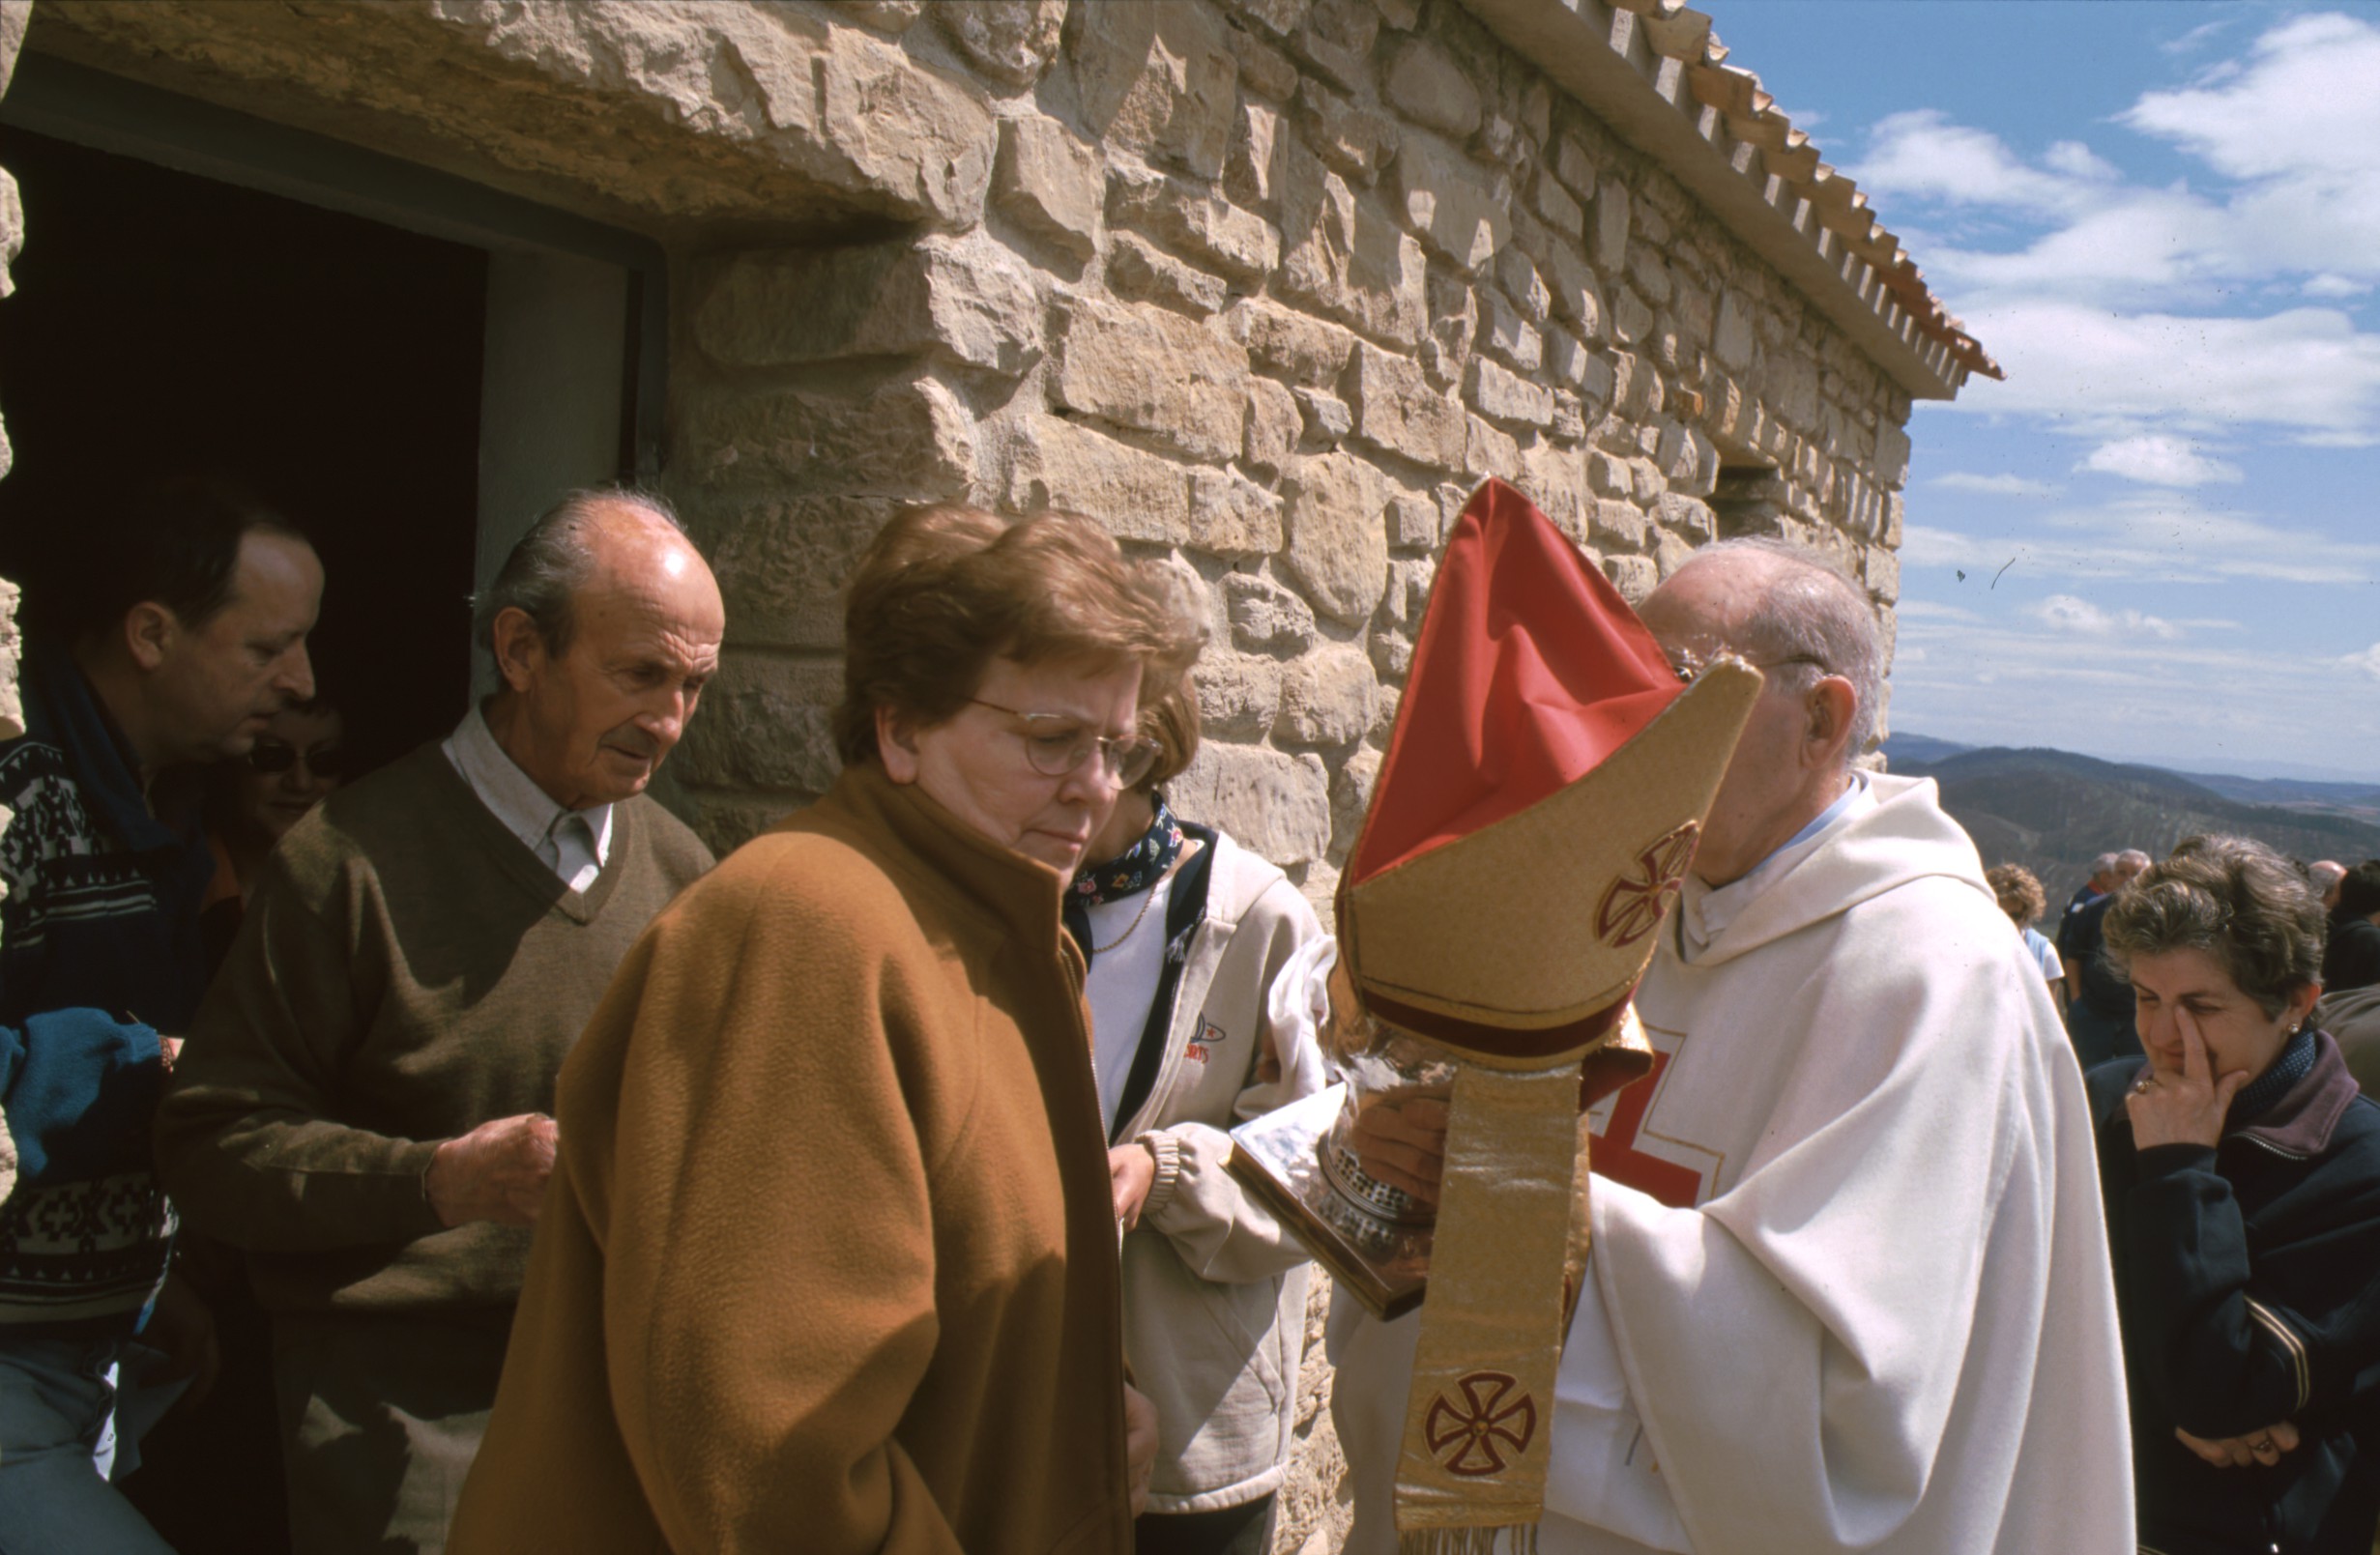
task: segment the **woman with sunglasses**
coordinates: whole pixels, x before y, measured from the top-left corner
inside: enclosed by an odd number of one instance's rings
[[[283,835],[301,819],[336,790],[348,774],[342,711],[326,696],[319,695],[276,712],[246,758],[226,762],[209,773],[208,832],[218,868],[201,911],[201,931],[210,975],[220,963],[239,928],[251,885],[264,861]]]
[[[1063,890],[1124,787],[1147,772],[1154,751],[1137,730],[1141,687],[1179,677],[1203,634],[1153,569],[1132,563],[1090,519],[1051,514],[1013,525],[973,509],[937,508],[894,518],[861,560],[847,593],[843,698],[831,720],[843,769],[825,798],[755,839],[681,895],[630,954],[559,1080],[560,1147],[494,1413],[452,1527],[450,1555],[772,1548],[836,1555],[898,1549],[1125,1551],[1155,1447],[1153,1419],[1126,1394],[1116,1228],[1083,994],[1084,960],[1059,924]]]

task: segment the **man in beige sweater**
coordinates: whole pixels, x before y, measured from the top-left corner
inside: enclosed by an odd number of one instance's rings
[[[712,861],[701,843],[642,791],[689,720],[719,655],[724,612],[713,578],[665,506],[641,495],[577,492],[537,522],[479,603],[476,626],[503,682],[450,735],[341,791],[286,835],[255,888],[241,936],[199,1014],[157,1123],[158,1159],[166,1187],[192,1226],[248,1252],[251,1280],[273,1321],[294,1543],[305,1555],[437,1550],[491,1407],[536,1215],[555,1158],[554,1078],[622,958],[653,916]]]

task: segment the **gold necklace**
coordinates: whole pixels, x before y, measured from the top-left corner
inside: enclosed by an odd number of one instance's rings
[[[1161,883],[1165,876],[1157,881],[1152,881],[1145,892],[1142,906],[1125,931],[1108,945],[1102,946],[1094,944],[1091,949],[1094,956],[1107,953],[1118,947],[1136,932],[1154,898],[1156,884]]]

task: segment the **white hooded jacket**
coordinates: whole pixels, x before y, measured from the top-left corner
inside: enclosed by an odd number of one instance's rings
[[[1898,1555],[2121,1555],[2133,1549],[2129,1443],[2118,1335],[2092,1137],[2080,1078],[2042,982],[1987,889],[1972,842],[1939,807],[1931,781],[1872,777],[1867,802],[1758,871],[1742,893],[1698,893],[1668,925],[1636,1004],[1660,1059],[1654,1075],[1603,1109],[1593,1154],[1591,1289],[1582,1296],[1557,1380],[1544,1555],[1643,1551],[1872,1551]],[[1357,1484],[1352,1555],[1394,1549],[1388,1501],[1409,1365],[1412,1320],[1383,1327],[1344,1309],[1332,1317],[1339,1427]]]

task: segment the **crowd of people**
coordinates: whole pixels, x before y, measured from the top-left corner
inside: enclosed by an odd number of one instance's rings
[[[226,487],[181,480],[95,514],[82,567],[27,582],[22,735],[0,761],[0,1555],[738,1550],[1269,1552],[1295,1429],[1309,1252],[1231,1168],[1234,1128],[1318,1095],[1365,988],[1294,881],[1166,793],[1196,755],[1207,602],[1183,568],[1128,558],[1093,518],[923,507],[887,523],[848,584],[833,789],[720,861],[647,791],[713,677],[728,624],[717,582],[665,502],[631,489],[567,493],[516,545],[473,613],[496,686],[439,738],[369,774],[343,759],[354,718],[306,654],[325,578],[303,527]],[[1587,1110],[1569,1281],[1537,1294],[1564,1327],[1551,1393],[1422,1397],[1421,1312],[1387,1321],[1340,1291],[1327,1332],[1358,1555],[1489,1546],[1415,1531],[1414,1461],[1539,1465],[1524,1536],[1539,1550],[2356,1552],[2380,1519],[2380,1112],[2359,1095],[2363,1054],[2380,1070],[2380,863],[2300,866],[2239,837],[2102,856],[2049,936],[2039,878],[1983,862],[1928,782],[1869,771],[1884,656],[1865,592],[1820,557],[1772,540],[1700,550],[1632,613],[1593,576],[1580,586],[1598,648],[1665,682],[1747,664],[1761,679],[1672,874],[1646,851],[1639,890],[1659,932],[1631,1002],[1650,1073]],[[1471,635],[1510,664],[1575,621],[1512,575],[1507,613],[1437,611],[1417,642],[1414,685]],[[1372,1113],[1361,1168],[1417,1205],[1450,1188],[1446,1107]],[[1522,566],[1493,503],[1455,533],[1479,568]],[[1574,716],[1480,682],[1481,720]],[[1547,888],[1524,862],[1494,884],[1523,915]],[[1495,737],[1458,746],[1492,792]],[[1435,1270],[1441,1320],[1473,1285]]]

